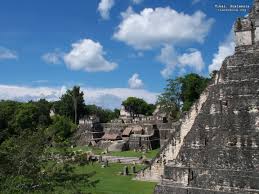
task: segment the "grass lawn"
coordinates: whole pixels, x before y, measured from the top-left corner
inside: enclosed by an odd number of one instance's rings
[[[151,150],[146,153],[139,152],[135,152],[130,150],[131,151],[115,152],[111,152],[106,155],[109,155],[115,156],[130,157],[139,157],[143,155],[144,155],[148,158],[150,159],[155,157],[156,155],[159,151],[159,149],[154,149],[156,150]]]
[[[110,152],[105,155],[113,156],[130,157],[139,157],[144,155],[148,158],[150,159],[154,158],[159,151],[159,149],[154,149],[156,150],[151,150],[146,153],[139,152],[135,152],[131,150],[127,151],[117,152]],[[104,150],[98,148],[86,146],[78,146],[76,147],[67,149],[70,151],[78,151],[80,150],[84,152],[89,151],[93,152],[94,154],[101,155]],[[57,148],[50,148],[50,151],[54,153],[57,153],[61,151]]]
[[[87,173],[95,171],[96,172],[95,176],[90,179],[97,180],[99,180],[95,188],[88,188],[84,189],[82,186],[84,192],[89,192],[93,194],[152,194],[156,183],[149,182],[145,182],[132,180],[133,175],[125,176],[119,175],[119,172],[122,172],[125,165],[121,164],[110,164],[109,167],[105,168],[101,168],[101,164],[96,163],[92,165],[80,166],[76,168],[76,173]],[[56,192],[67,193],[69,193],[69,191],[63,191],[60,190]],[[128,165],[129,169],[130,174],[131,173],[131,169],[130,165]],[[137,166],[137,170],[141,168],[141,166]]]

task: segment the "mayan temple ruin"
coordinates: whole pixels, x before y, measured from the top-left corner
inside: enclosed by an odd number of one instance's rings
[[[160,155],[152,161],[151,165],[144,169],[137,175],[137,179],[144,180],[151,180],[159,182],[155,189],[155,193],[172,194],[220,194],[227,193],[252,194],[259,193],[259,81],[259,1],[255,0],[252,9],[247,17],[237,19],[235,26],[235,30],[236,46],[234,55],[227,57],[224,61],[220,70],[214,74],[214,78],[205,91],[201,95],[199,100],[194,104],[189,112],[181,120],[181,126],[173,133],[168,142],[161,148]]]

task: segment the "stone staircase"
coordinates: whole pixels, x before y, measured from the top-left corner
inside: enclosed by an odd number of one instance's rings
[[[193,105],[186,115],[184,115],[182,119],[180,119],[181,123],[179,129],[175,131],[172,135],[168,140],[168,141],[160,150],[156,157],[152,160],[150,164],[139,172],[136,177],[137,180],[150,181],[158,182],[160,181],[164,171],[164,166],[170,161],[174,160],[177,156],[183,144],[184,140],[184,139],[188,133],[191,129],[197,116],[200,112],[201,109],[203,105],[206,101],[208,96],[208,91],[210,87],[210,84],[205,90],[200,96],[200,97]]]

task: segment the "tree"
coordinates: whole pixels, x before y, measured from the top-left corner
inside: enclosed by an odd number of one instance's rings
[[[51,122],[50,115],[50,108],[51,110],[52,103],[51,103],[44,99],[39,99],[41,100],[34,102],[30,102],[37,107],[39,114],[38,122],[39,126],[40,127],[44,128],[48,126]]]
[[[157,103],[160,107],[162,111],[166,113],[167,117],[171,119],[177,119],[179,115],[181,100],[181,86],[178,79],[172,80],[174,79],[168,79],[167,82],[166,88],[165,88],[163,93],[162,94],[158,96],[158,100]]]
[[[182,111],[188,111],[196,100],[200,97],[201,94],[207,86],[210,79],[208,78],[203,77],[193,73],[189,74],[188,74],[183,77],[178,78],[181,86],[181,100],[183,103],[182,107]]]
[[[53,124],[49,126],[48,131],[48,133],[53,140],[54,142],[58,143],[63,142],[69,138],[76,128],[76,125],[72,123],[69,119],[70,118],[65,118],[67,117],[57,115],[52,118],[53,120]]]
[[[179,116],[180,111],[188,111],[193,104],[200,96],[202,92],[206,87],[207,86],[210,79],[208,78],[203,77],[193,73],[192,73],[181,77],[179,77],[175,79],[171,79],[167,80],[167,85],[164,91],[158,98],[158,102],[157,102],[165,113],[166,113],[168,117],[173,119],[177,119]]]
[[[117,109],[116,109],[113,111],[108,109],[104,109],[95,105],[86,105],[85,107],[85,111],[86,115],[90,116],[91,115],[97,115],[95,116],[99,117],[101,123],[105,123],[109,122],[114,119],[119,117],[120,113],[121,112]]]
[[[114,112],[115,118],[119,118],[120,114],[120,110],[116,108],[115,107]]]
[[[39,123],[39,116],[40,114],[38,108],[32,103],[24,103],[19,106],[15,114],[14,121],[14,126],[17,130],[21,130],[28,129],[35,130],[37,127]]]
[[[79,103],[84,104],[83,94],[84,96],[83,92],[80,92],[80,87],[75,87],[77,86],[73,87],[74,88],[70,91],[69,92],[72,98],[74,110],[74,118],[75,124],[77,124],[78,118],[78,107]]]
[[[61,187],[70,191],[69,193],[81,193],[80,189],[82,186],[87,187],[94,186],[97,181],[90,181],[89,178],[94,174],[92,173],[75,174],[75,166],[68,160],[63,160],[62,164],[54,160],[50,160],[51,156],[48,150],[48,140],[43,130],[33,132],[29,130],[24,130],[21,135],[16,137],[14,136],[0,144],[0,190],[2,194],[14,193],[18,194],[29,193],[54,193],[56,187]],[[63,144],[63,152],[59,153],[61,158],[71,158],[71,153],[66,150]]]
[[[60,101],[55,102],[54,105],[55,112],[60,115],[65,116],[69,118],[74,121],[75,124],[77,124],[80,117],[84,116],[85,113],[84,110],[85,105],[84,100],[84,94],[81,90],[80,92],[80,87],[74,86],[72,90],[67,90],[65,94],[61,97]]]
[[[130,113],[133,118],[137,115],[141,114],[145,115],[149,115],[153,113],[154,109],[155,111],[154,105],[150,104],[149,104],[142,99],[134,97],[129,97],[124,101],[122,103],[126,110],[130,112]]]
[[[13,134],[14,133],[14,129],[11,126],[11,124],[15,116],[15,113],[18,108],[20,104],[20,103],[12,101],[0,101],[0,143],[9,136]]]

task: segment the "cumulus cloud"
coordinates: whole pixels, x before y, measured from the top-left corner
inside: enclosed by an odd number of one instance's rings
[[[178,57],[179,65],[180,63],[181,67],[189,66],[193,68],[198,72],[201,72],[205,65],[204,64],[204,63],[201,52],[195,49],[191,49],[190,48],[189,53],[185,53],[182,55]]]
[[[42,98],[45,98],[51,101],[57,100],[60,95],[61,97],[62,93],[62,88],[39,87],[16,86],[14,85],[0,85],[0,99],[7,100],[14,100],[23,101],[34,100],[38,100]]]
[[[133,89],[138,89],[143,87],[144,85],[143,81],[139,78],[139,74],[135,73],[136,74],[133,74],[131,78],[128,80],[129,87]]]
[[[221,66],[224,59],[228,56],[232,55],[234,53],[235,47],[234,36],[232,30],[224,42],[219,45],[217,53],[216,52],[213,56],[212,62],[209,66],[209,72],[212,72],[214,70],[219,70]]]
[[[98,42],[94,42],[93,40],[89,39],[84,39],[72,44],[72,50],[68,53],[65,54],[64,59],[65,64],[66,63],[67,67],[73,70],[83,70],[89,72],[96,72],[101,71],[108,72],[114,70],[117,66],[117,64],[109,61],[104,58],[105,53],[103,50],[103,46]]]
[[[167,45],[161,49],[161,53],[160,54],[157,58],[159,62],[164,63],[165,67],[161,72],[162,76],[166,78],[168,78],[173,72],[176,68],[181,75],[185,72],[186,72],[186,68],[189,67],[194,71],[197,72],[201,72],[203,69],[205,65],[204,66],[204,61],[202,55],[200,51],[196,49],[188,49],[186,53],[180,54],[173,47],[169,45]]]
[[[86,95],[86,102],[89,104],[94,104],[101,105],[104,107],[108,107],[112,100],[117,105],[112,108],[119,107],[120,107],[122,101],[126,99],[131,96],[142,98],[149,103],[155,103],[157,99],[158,93],[151,92],[147,90],[141,89],[121,88],[83,88],[83,90]],[[108,100],[106,102],[106,100],[107,95],[108,96]]]
[[[4,47],[1,47],[0,45],[0,60],[13,59],[17,59],[18,57],[15,51],[13,51]]]
[[[113,7],[115,3],[114,0],[101,0],[98,6],[98,11],[99,11],[102,18],[107,20],[108,18],[109,20],[110,15],[110,11],[112,7]]]
[[[53,52],[49,52],[43,55],[42,54],[42,59],[45,63],[52,64],[61,64],[63,61],[64,53],[61,52],[57,50]]]
[[[122,101],[126,99],[127,97],[132,96],[145,99],[149,103],[155,103],[157,98],[158,93],[151,92],[147,90],[141,89],[119,88],[92,88],[82,87],[81,89],[85,95],[85,100],[87,104],[95,104],[102,107],[111,109],[120,107]],[[0,85],[0,99],[7,100],[27,101],[32,100],[38,100],[42,98],[45,98],[50,101],[54,101],[59,99],[66,91],[67,87],[64,86],[60,87],[32,87],[26,86],[4,85]]]
[[[114,38],[127,44],[137,49],[151,49],[152,47],[167,44],[174,44],[174,45],[185,42],[197,42],[202,43],[207,35],[214,21],[213,19],[207,18],[204,12],[198,11],[191,15],[180,13],[168,7],[164,8],[146,8],[139,13],[136,13],[129,9],[121,15],[125,15],[122,20],[113,36]]]
[[[131,1],[135,4],[139,4],[143,2],[143,0],[133,0]]]
[[[121,13],[122,18],[125,19],[134,14],[135,13],[132,7],[130,6],[129,6],[126,11],[122,12]]]

